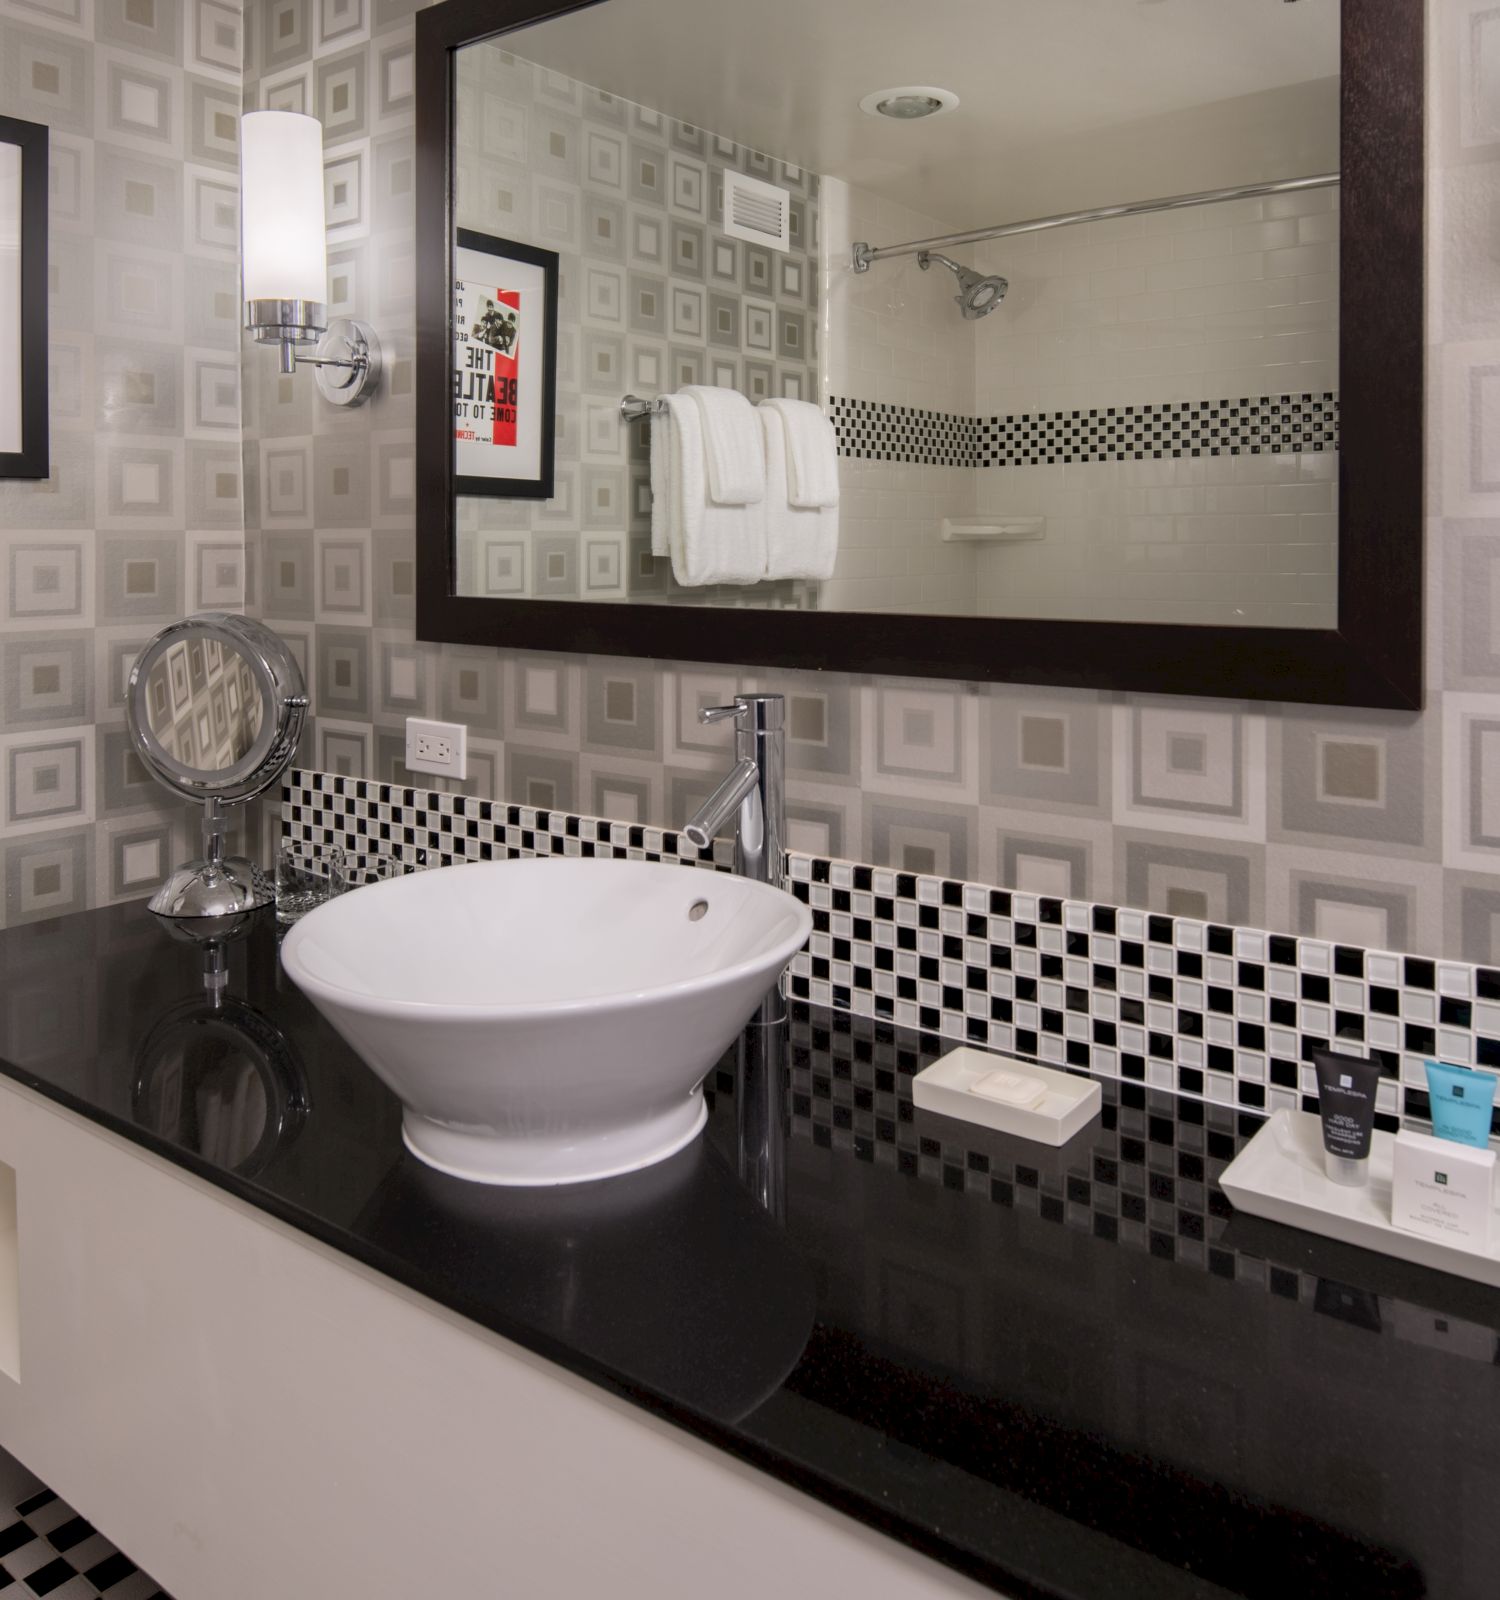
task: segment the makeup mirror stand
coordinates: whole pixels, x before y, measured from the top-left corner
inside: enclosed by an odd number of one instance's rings
[[[177,918],[215,917],[254,910],[270,902],[274,893],[265,873],[246,858],[225,856],[227,826],[225,803],[216,795],[203,799],[202,836],[203,856],[178,867],[150,900],[149,909],[157,914]]]

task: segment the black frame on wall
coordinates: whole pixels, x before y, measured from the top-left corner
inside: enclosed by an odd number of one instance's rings
[[[1416,710],[1423,697],[1423,282],[1425,21],[1423,0],[1342,0],[1341,98],[1340,411],[1338,627],[1328,630],[941,616],[903,620],[899,615],[669,607],[662,605],[499,599],[455,594],[455,531],[450,406],[453,52],[466,45],[609,0],[448,0],[417,14],[417,463],[419,504],[435,508],[417,542],[416,637],[429,641],[742,664]]]
[[[21,389],[21,448],[17,451],[0,451],[0,478],[43,479],[49,476],[47,227],[48,221],[48,127],[44,125],[0,115],[0,142],[17,146],[21,153],[21,230],[19,354]]]

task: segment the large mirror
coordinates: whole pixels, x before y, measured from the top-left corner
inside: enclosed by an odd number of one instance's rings
[[[1001,9],[977,0],[764,0],[754,8],[680,0],[610,0],[567,10],[536,0],[495,7],[454,0],[420,15],[419,442],[424,502],[445,508],[419,549],[419,632],[428,639],[1391,706],[1420,704],[1421,458],[1421,7],[1418,0],[1029,1]],[[721,492],[717,474],[765,434],[766,478],[755,494]],[[727,392],[747,403],[724,410],[692,396]],[[799,498],[799,474],[833,492]]]
[[[0,115],[0,478],[47,478],[49,467],[48,367],[47,360],[48,288],[47,279],[48,153],[49,129],[44,125]]]

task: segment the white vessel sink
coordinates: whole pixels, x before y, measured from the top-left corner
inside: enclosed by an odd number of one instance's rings
[[[472,864],[425,872],[365,887],[325,903],[292,927],[281,947],[286,972],[403,1103],[405,1142],[420,1160],[458,1177],[497,1184],[547,1185],[601,1178],[649,1166],[690,1143],[706,1119],[701,1080],[742,1028],[811,930],[810,912],[786,892],[742,878],[665,864],[568,858]]]

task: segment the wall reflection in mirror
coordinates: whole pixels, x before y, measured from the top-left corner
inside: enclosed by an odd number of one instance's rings
[[[226,770],[246,756],[260,730],[264,710],[260,691],[246,658],[213,636],[189,635],[179,639],[152,664],[146,686],[146,707],[149,727],[165,754],[196,770],[217,772]]]
[[[463,595],[649,604],[1331,628],[1337,623],[1339,8],[1329,0],[1119,5],[1103,0],[1031,0],[975,31],[972,5],[783,0],[707,13],[687,0],[614,0],[457,52],[455,226],[558,259],[554,475],[551,499],[464,493],[457,502],[456,590]],[[662,397],[695,385],[817,403],[834,424],[838,501],[827,568],[805,557],[830,520],[786,508],[800,469],[795,437],[760,503],[715,502],[712,469],[672,467],[668,417],[621,418],[623,396]],[[508,347],[480,431],[536,439],[536,377],[519,342],[542,336],[499,269],[485,296],[504,311]],[[742,538],[726,508],[764,517],[764,557],[687,567],[662,546],[660,495],[707,498],[694,538]],[[1317,176],[1321,185],[975,238],[1022,221]]]

